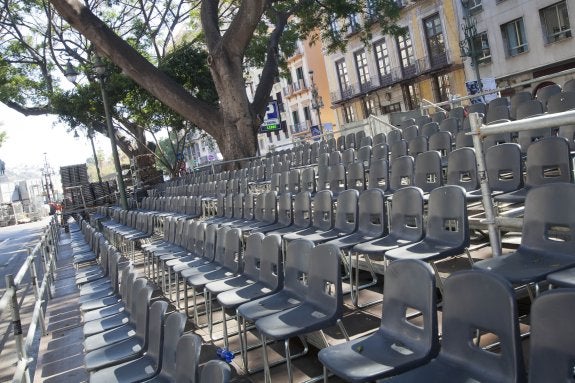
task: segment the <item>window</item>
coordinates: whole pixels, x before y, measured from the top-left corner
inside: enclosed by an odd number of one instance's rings
[[[377,14],[376,13],[375,0],[366,0],[365,5],[365,17],[367,21],[372,21],[376,18]]]
[[[419,105],[419,97],[418,90],[415,84],[403,84],[402,87],[403,94],[405,103],[408,110],[412,110],[417,108]]]
[[[375,56],[377,64],[378,72],[380,79],[384,78],[385,76],[389,76],[391,72],[391,65],[390,61],[388,48],[385,39],[382,39],[374,44],[374,48]]]
[[[569,21],[569,17],[565,0],[540,10],[540,15],[545,41],[547,43],[558,41],[572,36]]]
[[[387,114],[395,112],[401,112],[401,104],[399,103],[394,103],[392,104],[383,106],[382,109],[382,114]]]
[[[503,39],[504,40],[508,56],[515,56],[522,53],[526,52],[528,50],[528,46],[526,38],[524,25],[523,18],[517,19],[502,25],[501,28]]]
[[[311,115],[310,110],[308,106],[305,106],[303,109],[304,113],[304,117],[306,121],[311,121]]]
[[[374,99],[364,99],[363,101],[364,105],[365,117],[366,118],[373,114],[374,116],[376,113],[376,104]]]
[[[354,109],[352,105],[348,105],[343,108],[344,115],[344,119],[346,123],[349,123],[355,121],[355,113]]]
[[[342,93],[342,97],[344,98],[346,97],[348,92],[349,92],[349,77],[346,63],[344,60],[340,60],[335,63],[336,67],[336,71],[338,78],[340,89]]]
[[[407,34],[402,36],[398,36],[397,39],[398,48],[400,53],[401,65],[403,69],[408,68],[413,65],[415,61],[412,43],[411,37]]]
[[[442,74],[444,75],[433,76],[431,81],[434,98],[435,102],[449,101],[450,91],[450,83],[448,74]]]
[[[424,27],[427,47],[428,48],[430,63],[432,67],[435,67],[448,64],[447,63],[446,51],[441,21],[439,14],[435,14],[423,20]]]
[[[481,11],[482,7],[482,0],[469,0],[469,2],[467,8],[469,13],[472,14]]]
[[[330,23],[329,23],[332,33],[337,34],[339,33],[339,26],[337,18],[334,14],[330,18]]]
[[[362,49],[354,54],[358,77],[360,85],[362,91],[366,91],[369,90],[370,84],[370,78],[366,52]]]
[[[491,56],[489,44],[488,39],[487,32],[482,32],[477,34],[473,41],[474,47],[475,52],[479,52],[478,59],[478,63],[487,63],[491,61]]]
[[[354,13],[353,13],[348,16],[349,28],[348,32],[351,33],[352,33],[356,32],[359,28],[359,21],[358,14]]]

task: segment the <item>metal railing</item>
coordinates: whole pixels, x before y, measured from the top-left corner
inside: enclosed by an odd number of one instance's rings
[[[486,217],[484,221],[487,225],[493,256],[500,256],[502,253],[499,227],[503,226],[504,221],[514,220],[511,218],[507,218],[500,220],[496,216],[491,194],[486,168],[484,150],[482,141],[482,137],[495,134],[515,132],[546,128],[554,128],[559,126],[575,124],[575,110],[543,115],[535,117],[503,123],[487,125],[483,124],[481,116],[477,113],[470,113],[470,121],[471,131],[468,135],[472,135],[476,158],[482,196],[482,201]],[[513,226],[518,226],[522,223],[518,222]]]
[[[28,357],[38,326],[40,326],[43,336],[47,334],[44,317],[46,299],[51,298],[51,286],[54,280],[53,275],[56,265],[59,234],[57,217],[55,214],[37,244],[32,249],[28,249],[28,256],[16,275],[9,274],[5,276],[6,284],[6,290],[0,300],[0,319],[5,312],[11,312],[12,330],[15,342],[18,362],[13,377],[12,382],[31,382],[29,366],[34,359]],[[25,336],[23,333],[23,328],[21,316],[21,306],[18,299],[18,292],[30,293],[32,289],[35,301],[32,317]],[[39,276],[36,264],[39,260],[42,265],[42,272]],[[25,275],[29,275],[29,281],[24,282]],[[42,282],[37,283],[40,277]],[[10,331],[9,325],[6,331]],[[3,335],[7,338],[7,334]]]

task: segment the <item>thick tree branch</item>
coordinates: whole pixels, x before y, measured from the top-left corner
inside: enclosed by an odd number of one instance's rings
[[[245,0],[242,1],[237,13],[233,19],[223,37],[223,43],[228,51],[234,54],[242,57],[249,44],[253,37],[254,32],[259,23],[266,8],[267,4],[267,0]]]

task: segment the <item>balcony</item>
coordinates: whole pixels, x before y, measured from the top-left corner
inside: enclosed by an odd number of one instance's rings
[[[305,121],[303,122],[297,123],[293,125],[290,126],[290,131],[291,129],[292,134],[296,134],[305,132],[309,131],[309,129],[311,125],[311,121]]]
[[[308,85],[304,79],[299,79],[298,81],[291,84],[290,84],[282,89],[283,96],[290,98],[309,89]]]

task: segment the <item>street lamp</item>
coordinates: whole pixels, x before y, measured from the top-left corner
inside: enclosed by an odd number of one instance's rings
[[[116,172],[117,181],[120,197],[120,204],[123,209],[128,209],[124,180],[123,179],[121,166],[117,149],[114,130],[111,116],[109,108],[107,93],[105,89],[104,83],[106,72],[105,66],[97,55],[93,64],[93,68],[97,75],[99,81],[106,120],[107,129],[111,144],[112,154]],[[65,76],[70,82],[75,83],[79,74],[68,59],[64,73]],[[93,127],[89,127],[88,132],[88,136],[90,139],[96,167],[99,182],[102,183],[98,161],[93,141],[93,136],[94,134]],[[78,135],[76,131],[74,135]]]
[[[470,0],[461,0],[464,11],[464,24],[462,27],[464,34],[464,39],[460,41],[461,53],[462,57],[470,57],[474,68],[479,93],[483,92],[483,88],[480,76],[479,67],[479,58],[482,54],[484,49],[483,44],[479,50],[476,44],[478,36],[476,24],[477,24],[476,19],[470,15],[469,8],[470,4]]]
[[[97,75],[99,81],[105,115],[108,134],[111,144],[113,161],[115,166],[117,182],[120,196],[120,204],[123,209],[127,210],[128,206],[124,181],[116,143],[115,134],[111,115],[109,105],[107,93],[105,87],[105,82],[106,68],[104,64],[98,56],[95,56],[93,64],[93,68]]]
[[[323,135],[324,135],[323,125],[321,121],[321,114],[320,110],[324,105],[322,98],[318,92],[317,85],[315,84],[313,76],[314,72],[313,70],[309,70],[309,74],[311,83],[311,94],[312,98],[311,103],[311,107],[315,110],[317,114],[320,131],[323,139],[325,139]]]

